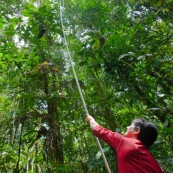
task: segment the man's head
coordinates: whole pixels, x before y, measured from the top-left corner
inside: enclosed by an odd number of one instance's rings
[[[157,139],[158,133],[155,125],[151,122],[147,121],[143,119],[137,119],[133,120],[131,125],[127,127],[127,132],[126,130],[125,136],[131,138],[136,138],[142,142],[143,142],[146,147],[150,147],[155,141]]]

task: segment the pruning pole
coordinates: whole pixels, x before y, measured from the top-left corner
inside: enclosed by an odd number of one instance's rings
[[[64,39],[65,44],[67,49],[68,55],[72,69],[73,73],[76,83],[78,89],[83,105],[84,108],[86,113],[86,114],[90,115],[89,114],[84,98],[82,93],[81,88],[79,84],[78,78],[76,74],[76,71],[75,71],[71,55],[68,44],[66,37],[66,35],[64,29],[63,19],[62,15],[63,11],[62,13],[63,7],[61,5],[61,0],[60,1],[60,17],[62,28]],[[109,173],[111,173],[110,168],[108,164],[107,160],[104,154],[102,147],[98,138],[96,137],[95,137],[100,151],[105,164],[106,168],[108,172]]]

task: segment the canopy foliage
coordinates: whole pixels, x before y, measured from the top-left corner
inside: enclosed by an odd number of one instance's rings
[[[63,35],[65,33],[74,65],[85,100],[90,114],[94,116],[99,123],[112,130],[124,133],[128,124],[135,118],[142,117],[156,123],[159,133],[157,141],[150,149],[153,154],[163,168],[168,172],[173,172],[173,96],[173,29],[172,0],[150,0],[116,0],[70,0],[66,1],[38,0],[8,1],[2,0],[0,9],[1,13],[0,24],[0,96],[0,108],[1,112],[0,121],[1,125],[0,138],[0,172],[7,173],[12,172],[16,173],[65,172],[101,173],[106,172],[103,161],[100,156],[98,147],[88,126],[85,121],[85,113],[68,58],[68,53]],[[102,143],[108,161],[113,172],[115,169],[115,154],[106,144]],[[61,22],[61,14],[63,19],[64,27]]]

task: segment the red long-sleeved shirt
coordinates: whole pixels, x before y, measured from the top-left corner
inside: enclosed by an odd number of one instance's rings
[[[158,163],[142,142],[136,139],[128,138],[116,132],[113,132],[103,127],[98,125],[92,129],[94,135],[106,142],[109,145],[117,152],[118,164],[118,173],[162,173],[164,172],[160,167]]]

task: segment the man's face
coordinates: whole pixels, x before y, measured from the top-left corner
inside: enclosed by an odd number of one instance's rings
[[[139,130],[135,130],[135,125],[133,123],[129,126],[128,126],[126,131],[124,135],[125,137],[132,138],[136,138]]]

